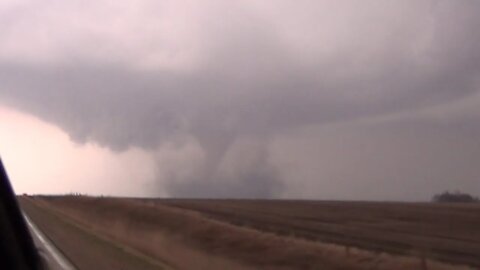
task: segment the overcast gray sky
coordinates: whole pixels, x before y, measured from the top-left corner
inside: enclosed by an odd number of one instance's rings
[[[226,1],[222,0],[188,1],[146,0],[98,1],[50,0],[44,1],[10,0],[0,3],[0,110],[3,128],[11,135],[0,138],[2,156],[22,182],[20,190],[28,192],[58,192],[77,191],[142,196],[356,199],[369,200],[427,200],[435,193],[450,189],[480,194],[480,38],[480,1],[372,0],[312,1]],[[26,152],[16,151],[32,140],[36,142]],[[54,158],[46,145],[61,149]],[[30,173],[22,173],[33,163],[38,167]],[[43,167],[49,168],[50,173],[39,179]],[[87,163],[100,157],[107,162]]]

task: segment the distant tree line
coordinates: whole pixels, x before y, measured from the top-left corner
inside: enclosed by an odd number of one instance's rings
[[[455,192],[444,191],[446,192],[434,195],[432,199],[433,202],[448,202],[467,203],[478,202],[480,201],[478,197],[475,197],[469,194],[457,191]]]

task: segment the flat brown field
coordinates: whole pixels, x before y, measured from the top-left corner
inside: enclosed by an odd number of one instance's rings
[[[166,263],[173,269],[470,269],[464,266],[480,267],[480,206],[472,204],[435,204],[305,201],[265,200],[207,200],[98,198],[79,196],[42,197],[28,199],[36,206],[46,208],[111,239],[150,257]]]
[[[156,203],[198,211],[210,217],[235,224],[285,235],[292,235],[310,240],[330,242],[380,251],[411,255],[424,253],[431,258],[452,262],[480,267],[480,204],[448,204],[414,203],[350,202],[259,200],[152,200]]]

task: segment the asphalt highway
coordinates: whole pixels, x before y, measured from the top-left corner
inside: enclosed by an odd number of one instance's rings
[[[42,256],[49,270],[76,270],[72,263],[58,250],[51,241],[50,241],[26,215],[23,215],[27,223],[29,228],[35,244],[38,250]]]

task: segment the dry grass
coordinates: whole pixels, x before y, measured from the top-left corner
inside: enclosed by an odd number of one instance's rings
[[[480,214],[480,204],[442,204],[420,203],[383,203],[361,202],[294,201],[256,200],[153,200],[149,202],[192,210],[202,213],[207,217],[260,230],[288,236],[293,234],[298,238],[308,239],[312,241],[329,242],[371,250],[411,256],[424,256],[458,264],[469,264],[480,268]]]
[[[180,235],[172,234],[171,229],[179,222],[189,222],[183,218],[177,216],[169,211],[154,213],[149,209],[140,208],[125,202],[107,199],[77,198],[56,201],[52,204],[50,200],[35,199],[31,200],[36,206],[53,211],[67,219],[73,220],[77,223],[88,228],[95,234],[107,236],[109,239],[128,246],[150,257],[156,258],[175,269],[228,269],[237,270],[252,269],[218,256],[212,256],[202,250],[189,247]]]
[[[426,269],[462,269],[431,260],[423,260],[416,256],[396,256],[337,245],[305,240],[295,237],[283,236],[243,226],[238,226],[210,218],[198,212],[167,206],[163,201],[78,197],[47,197],[39,201],[46,207],[58,210],[100,233],[107,235],[150,256],[158,258],[179,269],[246,269],[250,268],[273,269]],[[239,214],[243,211],[232,211]],[[264,215],[272,214],[273,210]]]

